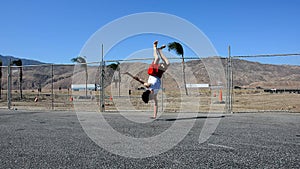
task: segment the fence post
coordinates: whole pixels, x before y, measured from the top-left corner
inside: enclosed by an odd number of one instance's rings
[[[52,99],[51,108],[53,111],[54,107],[54,70],[53,69],[54,65],[52,63],[51,68],[51,97],[52,95],[51,101]]]
[[[233,88],[234,90],[233,83],[233,71],[232,58],[230,54],[230,113],[233,113]]]
[[[121,88],[120,90],[121,84],[121,72],[119,71],[121,71],[119,66],[121,65],[119,63],[118,65],[118,77],[119,75],[118,79],[119,77],[118,84],[118,94],[119,98],[120,96]]]
[[[11,72],[11,59],[9,59],[8,66],[8,77],[7,75],[8,79],[7,90],[7,95],[8,109],[11,109],[11,85],[12,81]]]
[[[163,105],[164,101],[164,97],[163,96],[164,92],[164,88],[163,81],[164,75],[162,75],[161,81],[162,95],[161,94],[162,99],[161,97],[162,103],[161,108],[162,106],[161,110],[163,113],[164,107],[164,103]]]
[[[100,89],[101,93],[100,106],[100,111],[103,112],[105,111],[105,93],[104,93],[105,91],[104,84],[105,68],[104,56],[103,47],[103,43],[102,45],[102,52],[101,67],[101,91]]]
[[[231,53],[231,48],[229,45],[228,50],[227,67],[226,71],[227,73],[227,92],[226,101],[227,113],[232,113],[232,84],[233,86],[232,81],[232,70]]]

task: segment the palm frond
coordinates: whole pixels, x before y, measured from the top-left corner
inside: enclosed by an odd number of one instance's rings
[[[21,59],[16,60],[12,61],[12,64],[18,66],[22,66],[22,62]]]
[[[173,43],[169,43],[168,46],[168,51],[174,50],[175,51],[177,55],[179,55],[183,56],[184,54],[183,48],[181,44],[177,42],[171,42]]]
[[[113,63],[109,65],[106,67],[112,68],[110,69],[117,70],[119,65],[120,64]]]
[[[75,58],[72,58],[71,60],[72,62],[81,63],[86,63],[86,59],[83,57],[79,56]]]
[[[75,62],[73,63],[77,62],[77,58],[73,58],[72,57],[71,62]]]

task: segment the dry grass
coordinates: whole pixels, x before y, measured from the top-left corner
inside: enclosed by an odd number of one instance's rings
[[[39,101],[35,102],[34,100],[38,93],[31,91],[24,91],[24,98],[20,101],[18,92],[13,92],[12,104],[12,108],[15,108],[29,110],[68,110],[99,111],[100,108],[99,103],[99,92],[97,91],[88,92],[88,95],[92,95],[93,97],[86,99],[78,97],[86,95],[84,91],[78,92],[73,92],[65,90],[58,90],[54,92],[54,99],[52,103],[51,91],[45,91],[39,94]],[[280,93],[276,94],[266,93],[261,90],[234,90],[233,97],[233,112],[254,112],[277,111],[300,112],[300,94],[290,93]],[[180,95],[180,90],[166,91],[162,94],[161,90],[159,94],[159,109],[167,112],[177,112],[182,110],[196,112],[221,111],[225,111],[225,104],[218,104],[219,98],[219,91],[203,90],[193,90],[189,96]],[[134,90],[130,96],[124,91],[120,92],[121,97],[116,94],[112,95],[110,91],[106,91],[105,109],[108,111],[121,110],[131,110],[152,111],[153,103],[144,104],[140,98],[142,91],[138,90]],[[0,107],[7,108],[7,100],[5,91],[3,91]],[[226,97],[226,91],[223,91],[223,101]],[[69,100],[72,95],[73,101]]]

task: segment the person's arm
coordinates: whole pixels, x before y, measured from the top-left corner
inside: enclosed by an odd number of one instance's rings
[[[131,77],[142,84],[146,87],[150,87],[151,84],[145,82],[136,76],[134,76],[128,72],[125,72],[127,73],[123,73],[129,75]]]
[[[154,99],[154,105],[153,109],[154,107],[153,114],[153,118],[156,118],[157,116],[158,108],[158,104],[157,95],[155,95],[153,99]]]

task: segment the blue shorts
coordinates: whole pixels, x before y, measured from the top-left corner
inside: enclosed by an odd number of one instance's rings
[[[155,95],[156,94],[157,94],[160,88],[161,82],[160,78],[158,77],[149,75],[148,82],[148,83],[152,85],[147,89],[152,90],[153,90]]]

